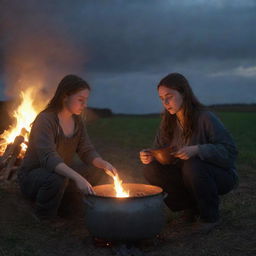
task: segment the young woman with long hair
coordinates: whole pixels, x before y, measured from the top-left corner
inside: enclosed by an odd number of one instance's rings
[[[21,191],[28,198],[35,201],[35,214],[40,219],[51,219],[56,217],[64,192],[70,180],[74,182],[77,188],[85,194],[89,194],[94,193],[91,185],[86,179],[73,169],[71,167],[71,163],[76,152],[82,161],[104,170],[108,175],[116,175],[116,169],[108,162],[102,159],[96,151],[91,143],[87,133],[86,128],[81,116],[87,105],[87,101],[91,90],[87,82],[75,75],[67,75],[61,80],[53,97],[45,109],[38,115],[33,123],[30,135],[28,147],[18,175]]]
[[[172,153],[177,159],[170,164],[164,165],[159,163],[153,156],[150,150],[142,150],[139,157],[144,165],[144,177],[152,184],[160,186],[169,194],[166,200],[167,206],[174,211],[179,211],[184,210],[184,220],[191,222],[197,220],[197,224],[198,229],[207,230],[217,225],[220,219],[219,212],[219,195],[225,194],[233,189],[238,180],[235,165],[234,163],[237,155],[237,150],[232,138],[227,130],[219,119],[202,105],[195,96],[186,78],[182,75],[178,73],[171,73],[162,79],[157,87],[159,96],[165,109],[162,118],[160,127],[155,138],[154,147],[159,148],[168,146],[172,148],[177,148]]]

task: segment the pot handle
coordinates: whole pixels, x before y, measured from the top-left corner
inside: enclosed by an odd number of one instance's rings
[[[163,194],[163,199],[162,197],[163,201],[168,195],[168,193],[167,192],[163,192],[162,196]]]
[[[94,208],[94,203],[88,199],[84,197],[83,200],[84,203],[91,208]]]

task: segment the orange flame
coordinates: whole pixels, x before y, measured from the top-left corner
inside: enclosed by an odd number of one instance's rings
[[[23,90],[20,95],[22,99],[22,101],[18,108],[14,111],[13,116],[16,120],[16,124],[3,132],[0,136],[0,140],[1,139],[5,141],[1,144],[1,151],[3,152],[8,144],[13,142],[15,139],[15,137],[21,134],[25,137],[25,141],[28,141],[28,136],[31,129],[31,124],[34,120],[38,112],[39,111],[36,111],[33,105],[33,93],[34,93],[32,88],[30,88],[23,92]],[[22,147],[25,152],[26,149],[26,145],[22,143]],[[25,128],[25,134],[22,134],[24,130]]]
[[[116,193],[116,197],[129,197],[129,192],[125,191],[123,188],[122,184],[122,180],[119,179],[118,175],[114,176],[113,175],[114,182],[114,186]]]

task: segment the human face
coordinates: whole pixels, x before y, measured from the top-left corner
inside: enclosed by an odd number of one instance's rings
[[[90,91],[88,89],[84,89],[80,91],[79,91],[76,93],[66,97],[64,100],[64,108],[70,112],[71,114],[80,115],[85,108],[87,107],[87,103]]]
[[[158,90],[158,93],[163,105],[168,112],[173,115],[174,114],[176,114],[182,110],[183,98],[181,94],[176,90],[172,89],[169,88],[164,86],[160,86]]]

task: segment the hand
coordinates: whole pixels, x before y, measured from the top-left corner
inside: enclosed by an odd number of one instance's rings
[[[195,146],[185,146],[178,150],[174,155],[174,156],[183,160],[187,160],[192,157],[197,155],[198,153],[198,145],[193,145]]]
[[[140,159],[143,164],[148,164],[152,162],[154,158],[152,154],[149,150],[150,149],[144,149],[140,151]]]
[[[110,162],[105,161],[105,165],[104,170],[106,173],[107,174],[113,178],[113,177],[118,175],[117,172],[116,168],[109,163]]]
[[[88,181],[81,176],[75,180],[75,185],[76,183],[77,188],[85,194],[91,194],[95,195],[96,194],[91,185]]]

